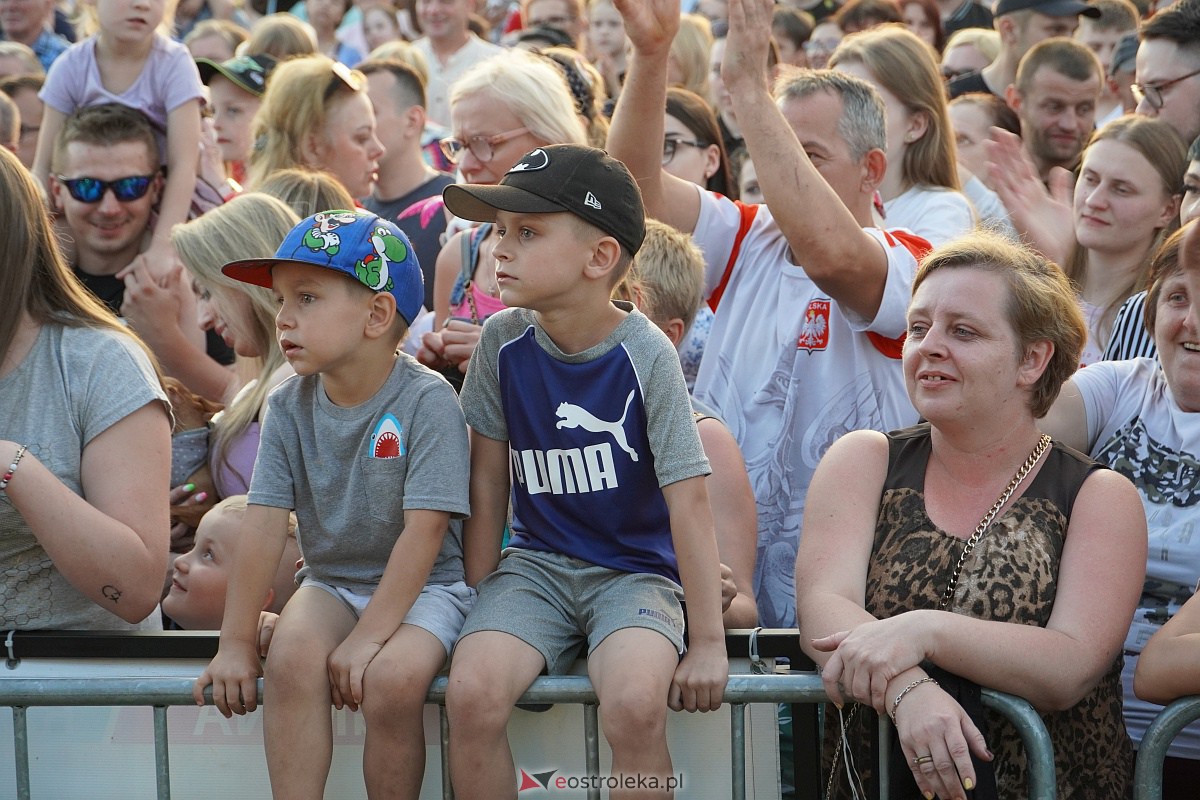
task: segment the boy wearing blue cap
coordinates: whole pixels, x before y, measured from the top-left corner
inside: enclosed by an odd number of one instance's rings
[[[666,335],[628,303],[610,302],[611,288],[624,276],[645,235],[641,194],[625,166],[595,148],[556,144],[528,152],[496,186],[449,186],[443,193],[448,209],[462,218],[494,222],[500,237],[494,251],[503,310],[486,321],[460,396],[471,431],[471,517],[463,534],[467,577],[481,592],[454,652],[447,696],[452,784],[459,800],[515,798],[518,790],[505,729],[515,703],[540,672],[562,673],[586,647],[588,671],[598,696],[604,731],[612,750],[612,776],[604,780],[614,798],[667,797],[680,780],[673,773],[665,733],[667,708],[707,711],[720,706],[728,671],[721,617],[720,570],[704,479],[709,470],[692,415],[678,356]],[[511,491],[512,514],[510,548],[499,556]],[[683,592],[687,598],[688,647],[684,646]]]
[[[272,288],[280,304],[276,322],[280,345],[297,375],[278,386],[269,399],[223,621],[218,654],[194,685],[197,703],[210,682],[215,703],[225,716],[254,710],[260,665],[256,627],[260,606],[286,538],[288,511],[295,510],[304,565],[297,577],[300,586],[278,619],[267,660],[264,729],[268,769],[275,797],[322,797],[333,751],[329,704],[363,710],[367,726],[363,769],[370,797],[418,797],[425,763],[422,710],[429,685],[446,660],[475,594],[464,582],[458,520],[468,515],[466,428],[454,391],[443,378],[396,349],[423,302],[423,276],[407,239],[395,225],[367,212],[335,210],[316,214],[293,228],[272,259],[235,261],[223,269],[232,278]]]

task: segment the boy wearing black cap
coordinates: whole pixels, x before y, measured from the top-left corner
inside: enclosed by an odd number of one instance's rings
[[[644,237],[644,213],[639,190],[623,164],[592,148],[557,144],[526,153],[497,186],[448,186],[443,195],[450,211],[467,219],[495,222],[500,239],[494,250],[502,301],[510,307],[487,320],[460,395],[471,432],[471,517],[463,533],[467,577],[481,592],[454,653],[447,698],[451,775],[456,797],[490,799],[517,796],[505,727],[515,702],[540,672],[562,673],[586,646],[588,670],[596,690],[619,787],[612,797],[663,796],[672,772],[665,734],[666,708],[708,711],[720,706],[727,673],[721,618],[719,563],[703,479],[709,470],[691,413],[678,356],[666,336],[629,304],[609,301],[611,289],[625,274]],[[512,514],[510,548],[499,558],[511,490]],[[681,586],[686,591],[689,644],[685,654]]]
[[[245,180],[245,166],[252,149],[251,123],[260,105],[268,77],[275,65],[275,59],[265,53],[252,56],[240,56],[221,62],[200,58],[195,59],[203,83],[209,88],[208,106],[212,109],[212,124],[222,159],[226,163],[233,193],[240,191],[240,183]],[[231,193],[221,188],[222,196],[227,200]]]
[[[256,679],[261,673],[256,628],[261,599],[270,583],[287,535],[288,511],[295,510],[304,565],[297,577],[300,586],[278,619],[266,667],[268,702],[263,719],[272,792],[278,797],[321,797],[333,753],[329,706],[363,708],[367,726],[363,773],[371,797],[418,797],[426,761],[421,712],[431,680],[444,665],[475,593],[463,582],[461,542],[450,521],[468,515],[466,427],[454,393],[446,381],[396,349],[424,300],[421,271],[407,240],[395,225],[367,212],[327,210],[293,227],[273,258],[232,262],[223,269],[232,278],[271,288],[280,302],[277,320],[280,347],[298,375],[282,383],[270,396],[227,599],[219,652],[193,687],[198,704],[205,686],[212,682],[214,701],[225,716],[255,709]]]

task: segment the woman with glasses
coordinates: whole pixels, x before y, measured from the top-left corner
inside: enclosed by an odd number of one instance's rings
[[[540,146],[566,143],[587,144],[587,136],[562,73],[544,57],[514,50],[502,58],[494,58],[474,66],[455,83],[450,98],[453,135],[440,142],[443,154],[456,165],[464,183],[496,184],[523,154]],[[495,260],[491,255],[496,238],[492,224],[463,231],[450,238],[438,257],[434,291],[434,330],[424,334],[417,358],[460,384],[484,320],[503,307],[495,275]]]
[[[0,272],[0,401],[8,411],[0,424],[0,588],[0,629],[162,629],[156,609],[167,567],[169,525],[167,502],[171,448],[168,408],[155,363],[143,343],[71,275],[34,178],[12,153],[0,148],[0,212],[9,223],[0,228],[0,252],[5,253],[5,267]]]
[[[252,134],[254,142],[248,165],[248,189],[254,190],[275,171],[284,168],[302,168],[328,171],[343,184],[352,197],[360,199],[369,196],[378,176],[379,160],[385,151],[377,136],[374,112],[367,94],[365,76],[326,56],[312,55],[290,59],[280,64],[274,71],[253,124]]]
[[[932,49],[901,25],[886,25],[847,36],[830,59],[830,66],[864,80],[876,88],[885,104],[887,121],[887,170],[879,187],[887,228],[906,228],[937,246],[973,230],[976,218],[973,207],[961,190],[958,174],[954,131],[950,125],[944,87]]]

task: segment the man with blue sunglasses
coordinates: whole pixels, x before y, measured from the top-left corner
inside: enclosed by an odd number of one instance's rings
[[[157,355],[167,373],[179,378],[192,390],[210,399],[222,400],[231,376],[224,364],[232,363],[232,354],[219,337],[201,331],[194,315],[182,312],[195,306],[189,283],[178,279],[160,287],[137,270],[118,276],[145,248],[151,233],[152,212],[160,196],[164,179],[159,169],[159,148],[150,122],[140,113],[119,104],[84,107],[66,120],[52,153],[50,199],[69,235],[73,270],[82,283],[114,312],[125,317]]]

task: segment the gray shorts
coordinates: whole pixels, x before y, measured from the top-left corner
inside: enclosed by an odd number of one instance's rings
[[[513,548],[506,550],[498,569],[480,583],[478,601],[468,615],[460,636],[480,631],[500,631],[518,637],[543,655],[548,674],[565,674],[586,642],[588,656],[610,634],[625,628],[639,627],[658,631],[669,640],[681,655],[684,651],[684,621],[681,586],[663,576],[647,573],[630,573],[602,567],[560,554]]]
[[[427,631],[440,640],[449,655],[458,637],[464,621],[476,598],[476,592],[464,582],[460,581],[449,585],[431,584],[424,586],[402,623],[415,626]],[[356,618],[360,618],[371,598],[371,594],[357,593],[346,587],[334,586],[307,576],[301,581],[301,587],[311,586],[325,590],[342,601]]]

